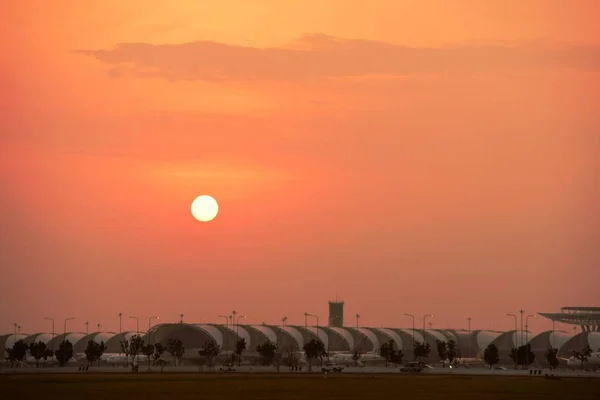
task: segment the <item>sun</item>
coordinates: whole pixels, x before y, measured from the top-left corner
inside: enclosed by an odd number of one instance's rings
[[[194,218],[202,222],[207,222],[213,220],[216,216],[218,214],[219,208],[217,201],[212,197],[208,195],[201,195],[194,200],[191,205],[191,212]]]

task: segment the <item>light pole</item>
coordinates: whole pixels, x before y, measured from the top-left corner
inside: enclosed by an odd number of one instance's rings
[[[415,317],[413,314],[409,314],[405,313],[404,315],[412,318],[412,334],[413,350],[415,346]]]
[[[180,323],[182,324],[183,323],[183,319],[184,315],[182,312],[180,315]]]
[[[18,328],[18,333],[20,336],[20,331],[21,327],[19,324],[17,328]]]
[[[228,316],[224,315],[218,315],[218,317],[224,318],[226,323],[226,326],[230,325],[229,324],[229,320]]]
[[[514,314],[506,314],[506,316],[509,316],[514,317],[515,325],[516,344],[517,352],[515,355],[515,369],[517,369],[517,364],[518,356],[517,358],[518,352],[519,343],[518,338],[517,317],[515,314]]]
[[[555,320],[552,320],[552,346],[554,350],[555,348]]]
[[[17,341],[17,336],[18,332],[17,331],[18,323],[15,322],[14,324],[14,328],[15,342]]]
[[[122,313],[120,313],[118,314],[119,318],[119,334],[123,333],[122,332]]]
[[[284,316],[281,320],[283,326],[286,326],[287,318],[288,320],[287,316]]]
[[[50,320],[52,323],[52,349],[54,352],[54,346],[55,328],[55,323],[53,318],[46,317],[43,319],[48,320]]]
[[[519,309],[520,317],[520,341],[522,347],[524,344],[523,339],[523,316],[525,311],[522,308],[520,311]]]
[[[87,321],[85,321],[86,331],[86,335],[89,334],[89,322]]]
[[[64,321],[64,337],[63,342],[65,342],[65,344],[63,347],[63,360],[65,364],[66,364],[68,360],[66,360],[66,352],[67,348],[66,344],[67,338],[67,321],[76,319],[74,318],[76,317],[69,317],[71,318],[66,318]]]
[[[528,343],[528,319],[531,317],[535,317],[535,315],[531,314],[533,315],[527,315],[525,321],[525,345],[529,344]]]
[[[139,318],[134,316],[130,316],[129,318],[131,319],[135,319],[136,321],[136,334],[139,335]]]
[[[431,314],[427,314],[423,316],[423,330],[425,334],[425,323],[426,317],[432,317],[435,315]]]
[[[356,317],[356,328],[358,331],[359,326],[359,322],[360,316],[357,312]]]
[[[236,319],[237,312],[234,310],[233,309],[231,316],[232,316],[231,318],[232,328],[234,328],[237,320]]]
[[[97,326],[97,331],[100,332],[100,327],[102,325],[98,323]]]
[[[236,319],[236,335],[239,335],[239,320],[243,318],[246,318],[246,315],[238,315]]]
[[[468,324],[468,341],[469,345],[467,349],[468,352],[467,356],[470,357],[471,355],[471,334],[471,322],[472,318],[470,317],[467,318]]]
[[[150,317],[149,320],[149,325],[147,335],[148,336],[147,339],[150,344],[152,344],[153,344],[153,341],[150,343],[150,333],[152,325],[152,321],[153,319],[157,319],[158,321],[159,317],[157,316],[153,317]]]

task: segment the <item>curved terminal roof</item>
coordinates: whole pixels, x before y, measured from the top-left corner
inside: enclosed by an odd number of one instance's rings
[[[379,340],[375,334],[375,333],[370,330],[367,328],[359,328],[361,327],[355,329],[362,335],[368,339],[371,343],[374,351],[376,351],[380,348]]]
[[[213,339],[219,346],[223,347],[224,343],[224,338],[222,333],[217,327],[213,325],[203,324],[195,324],[191,326],[203,332]]]
[[[298,346],[298,349],[302,350],[304,345],[304,340],[302,335],[299,330],[291,326],[279,326],[279,330],[280,329],[290,336],[291,338],[295,340]]]
[[[374,328],[378,331],[382,333],[392,340],[393,340],[396,345],[397,350],[398,349],[402,349],[402,340],[399,334],[390,329],[386,328]]]
[[[422,333],[419,331],[415,329],[416,330],[408,329],[396,329],[399,331],[405,333],[410,336],[413,337],[414,334],[414,340],[417,342],[421,342],[421,343],[425,342],[425,339]]]
[[[426,329],[425,332],[426,333],[432,336],[437,340],[444,342],[448,341],[448,338],[442,333],[437,330],[430,329]]]
[[[329,339],[327,334],[322,328],[318,328],[313,326],[310,326],[306,327],[302,327],[302,329],[304,329],[317,336],[323,343],[326,349],[330,348],[329,347]]]
[[[329,329],[340,336],[345,340],[348,345],[349,349],[352,351],[355,347],[354,343],[354,339],[352,335],[349,331],[344,328],[336,327],[330,327]]]
[[[269,327],[264,325],[253,325],[251,327],[261,333],[272,343],[276,344],[278,341],[276,333]]]
[[[477,346],[480,349],[484,349],[501,335],[501,332],[498,332],[481,330],[475,333],[475,338]]]

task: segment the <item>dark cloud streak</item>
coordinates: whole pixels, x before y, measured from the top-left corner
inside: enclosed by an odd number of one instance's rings
[[[130,73],[145,77],[158,77],[174,81],[222,81],[255,80],[287,81],[296,82],[337,78],[378,75],[447,74],[469,74],[564,68],[600,70],[600,48],[569,45],[552,45],[541,43],[525,43],[513,45],[498,44],[466,45],[438,48],[417,48],[367,40],[341,39],[323,35],[308,35],[295,42],[293,47],[265,48],[232,45],[208,41],[202,41],[180,44],[121,43],[111,50],[81,50],[77,52],[92,56],[112,66],[110,76],[119,77]]]

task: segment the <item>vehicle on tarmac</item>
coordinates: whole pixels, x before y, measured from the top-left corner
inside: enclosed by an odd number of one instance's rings
[[[335,363],[325,363],[327,364],[323,365],[322,370],[324,372],[342,372],[344,368],[342,365]]]

